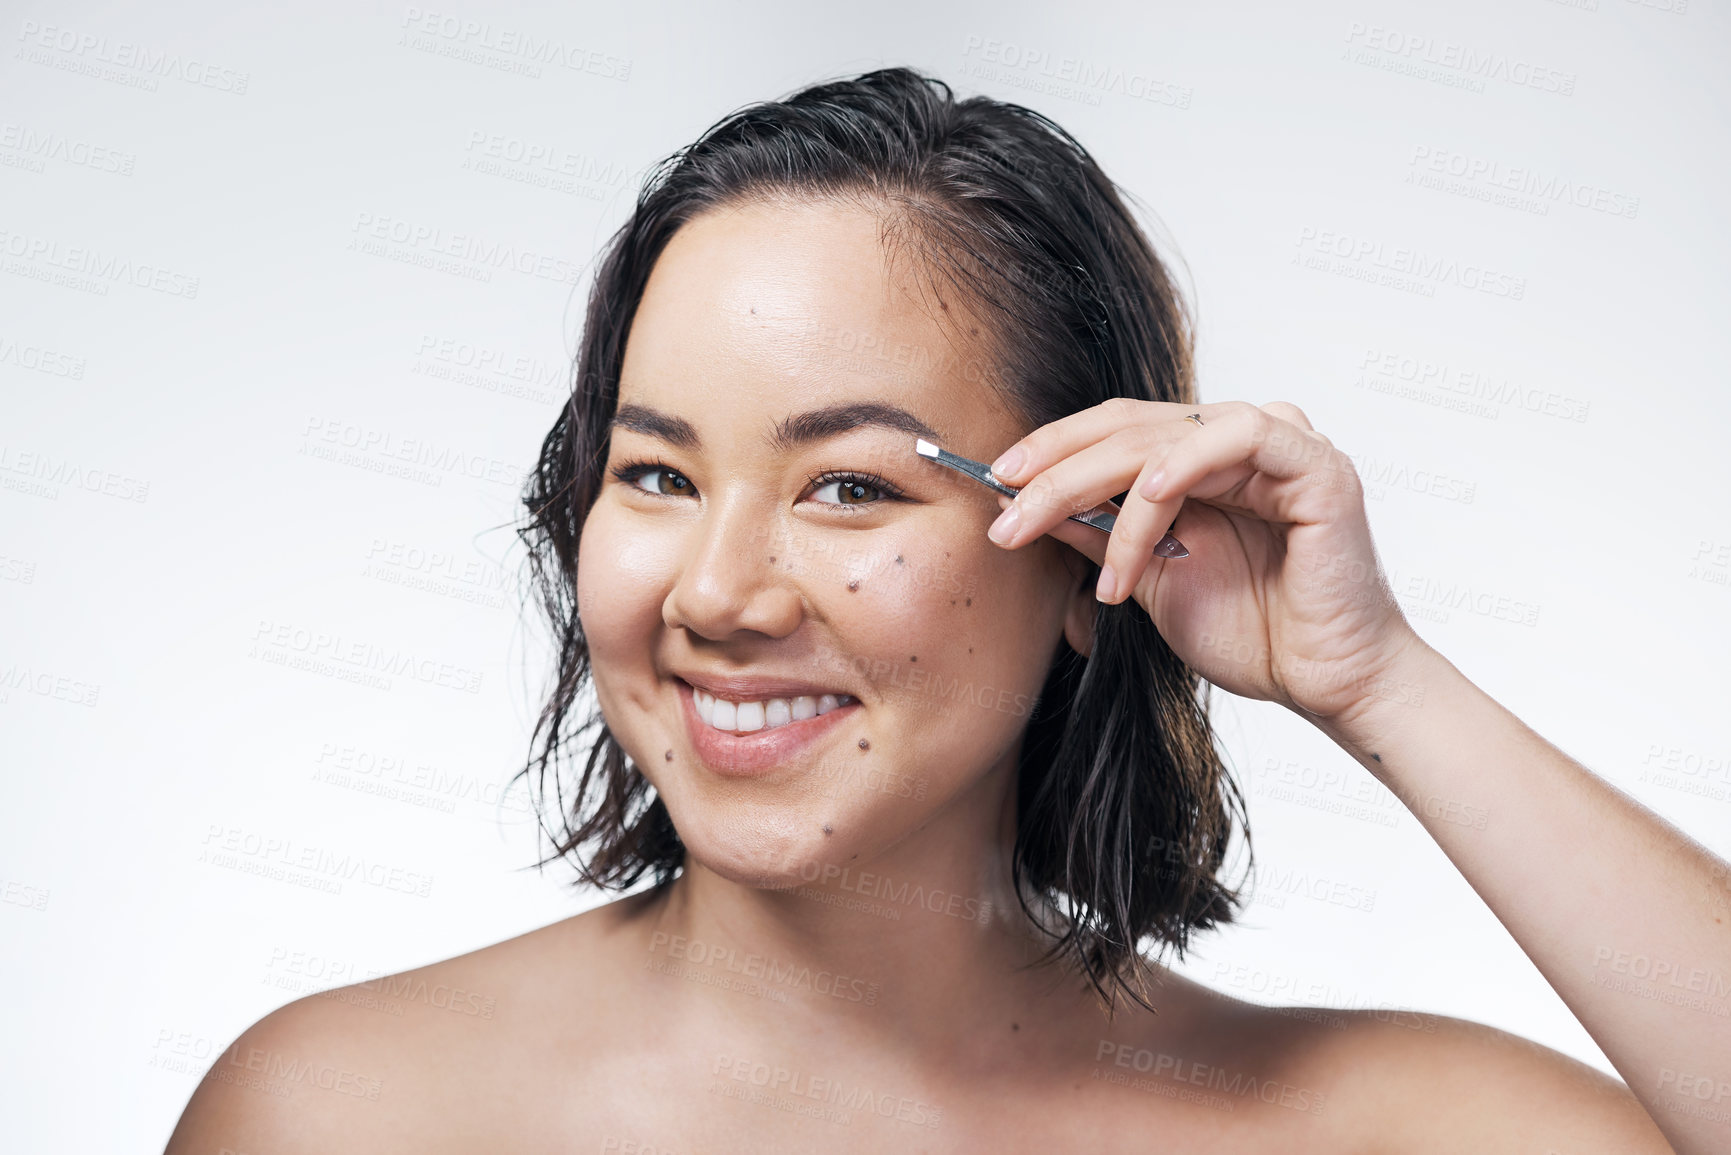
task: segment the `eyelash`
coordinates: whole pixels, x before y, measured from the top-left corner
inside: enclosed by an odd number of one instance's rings
[[[815,473],[808,478],[808,486],[819,487],[834,483],[863,485],[879,491],[883,499],[891,501],[904,500],[906,496],[888,481],[872,473],[848,470],[838,470]],[[674,497],[679,495],[651,493],[634,484],[644,475],[656,471],[662,471],[682,477],[686,475],[658,460],[644,460],[623,462],[609,471],[614,478],[651,496]],[[830,507],[852,511],[863,510],[864,506],[830,502],[824,502]],[[865,505],[880,504],[872,502]]]

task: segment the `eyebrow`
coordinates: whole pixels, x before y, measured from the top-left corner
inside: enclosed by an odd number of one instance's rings
[[[897,406],[878,403],[854,403],[831,406],[801,413],[780,420],[765,438],[772,450],[785,453],[801,446],[835,437],[861,428],[881,427],[943,443],[942,436],[913,414]],[[609,425],[609,434],[614,429],[626,429],[658,438],[678,447],[692,451],[701,450],[701,439],[694,426],[683,419],[647,406],[629,403],[620,405]]]

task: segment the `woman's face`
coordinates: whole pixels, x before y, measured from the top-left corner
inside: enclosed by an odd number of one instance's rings
[[[983,329],[946,290],[940,301],[879,243],[879,217],[860,207],[825,202],[731,206],[706,212],[679,229],[654,267],[630,332],[603,486],[582,531],[577,594],[599,702],[613,735],[657,789],[693,859],[731,880],[775,888],[811,880],[829,863],[864,867],[917,830],[938,838],[996,835],[1023,730],[1065,629],[1084,651],[1093,603],[1077,554],[1049,537],[1012,554],[991,544],[984,531],[1000,510],[990,490],[915,453],[916,436],[987,462],[1028,431],[991,392]],[[703,721],[693,683],[743,706]]]

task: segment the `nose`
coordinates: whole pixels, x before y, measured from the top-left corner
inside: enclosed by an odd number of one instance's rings
[[[773,515],[749,502],[746,494],[736,492],[706,504],[701,517],[693,524],[679,573],[663,604],[663,621],[670,628],[684,628],[710,640],[723,640],[744,631],[780,638],[795,630],[803,613],[803,599],[790,574],[771,560],[777,553]]]

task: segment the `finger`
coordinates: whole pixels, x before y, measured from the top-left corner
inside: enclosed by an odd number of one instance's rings
[[[1170,422],[1165,431],[1143,424],[1120,429],[1064,458],[1029,480],[1014,501],[1018,519],[1007,536],[992,538],[1007,549],[1041,536],[1056,523],[1105,503],[1115,495],[1131,489],[1137,477],[1161,443],[1174,436]]]
[[[1290,480],[1335,470],[1337,453],[1317,435],[1248,402],[1222,402],[1223,411],[1203,428],[1177,441],[1167,453],[1159,470],[1138,487],[1140,495],[1151,500],[1163,500],[1181,494],[1207,500],[1244,481],[1242,475],[1227,483],[1237,472],[1228,468],[1243,463],[1275,479]],[[1199,487],[1199,481],[1215,473],[1208,488]]]
[[[1314,427],[1300,408],[1294,404],[1282,401],[1273,401],[1260,406],[1264,411],[1290,422],[1308,431],[1314,431]]]
[[[1109,535],[1096,527],[1066,519],[1057,523],[1047,531],[1047,535],[1074,549],[1097,566],[1103,562],[1108,545]],[[996,496],[1001,509],[1009,507],[1013,500],[1002,494]]]
[[[1331,448],[1334,444],[1324,435],[1317,432],[1305,413],[1297,405],[1282,401],[1275,401],[1264,404],[1261,408],[1274,415],[1289,421],[1310,433],[1323,444]]]
[[[1162,423],[1175,415],[1201,411],[1205,421],[1216,406],[1187,406],[1176,403],[1148,401],[1119,397],[1064,417],[1036,429],[1006,449],[992,465],[993,473],[1007,484],[1018,485],[1060,461],[1120,430],[1135,424]],[[1009,460],[1019,449],[1021,461],[999,470],[998,464]]]
[[[1151,564],[1164,565],[1166,559],[1154,557],[1154,546],[1174,525],[1184,498],[1182,492],[1155,502],[1141,496],[1139,490],[1146,477],[1157,469],[1156,458],[1148,458],[1137,480],[1126,496],[1107,542],[1097,594],[1099,600],[1106,604],[1116,604],[1128,597],[1138,586]]]

